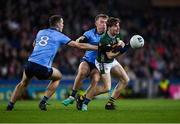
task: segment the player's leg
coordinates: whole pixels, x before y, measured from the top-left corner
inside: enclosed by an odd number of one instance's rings
[[[110,73],[105,73],[107,74],[102,74],[101,76],[103,83],[103,85],[99,86],[98,85],[95,89],[94,96],[95,96],[105,93],[109,92],[111,88],[111,77]]]
[[[78,110],[81,110],[83,104],[85,104],[87,107],[88,104],[94,96],[94,89],[96,88],[97,84],[98,83],[100,79],[100,75],[99,71],[95,68],[90,72],[90,79],[91,81],[90,85],[86,91],[85,96],[84,94],[84,99],[78,98],[77,99],[77,106]]]
[[[62,76],[61,72],[57,69],[53,67],[52,70],[53,68],[53,72],[50,78],[49,78],[51,81],[47,87],[47,89],[45,93],[45,96],[50,97],[53,95],[59,85],[60,81],[62,77]]]
[[[101,80],[103,81],[103,85],[98,85],[100,86],[95,87],[94,92],[94,96],[95,96],[108,92],[111,88],[111,78],[110,71],[112,67],[112,63],[105,63],[103,64],[96,61],[95,62],[97,69],[98,67],[99,72],[103,72],[105,73],[101,74]],[[100,67],[101,66],[103,67]]]
[[[82,62],[81,62],[78,69],[78,73],[75,79],[75,81],[73,87],[73,91],[77,92],[75,93],[72,92],[71,96],[75,97],[76,94],[79,89],[80,89],[82,81],[88,76],[90,72],[90,68],[88,63],[84,61]]]
[[[65,106],[68,106],[69,104],[73,104],[73,102],[74,102],[77,91],[79,90],[81,86],[82,80],[84,80],[90,72],[90,68],[87,62],[83,61],[84,62],[81,62],[78,69],[78,73],[75,79],[74,86],[73,84],[72,94],[66,99],[62,102]]]
[[[103,73],[101,77],[104,84],[102,88],[100,88],[97,90],[97,88],[95,88],[100,86],[96,86],[96,87],[91,89],[92,91],[91,90],[92,94],[96,89],[96,92],[94,94],[93,96],[95,96],[95,94],[96,93],[96,95],[97,95],[109,92],[111,88],[111,77],[110,73],[105,73],[104,75]],[[82,106],[82,111],[87,111],[88,109],[88,107],[85,100],[86,100],[86,99],[85,99]],[[87,104],[89,101],[87,100]],[[92,96],[91,97],[92,99]]]
[[[120,64],[117,64],[117,65],[113,67],[111,71],[114,76],[119,79],[119,81],[115,88],[114,89],[112,94],[108,102],[105,107],[107,109],[111,110],[115,109],[114,101],[118,98],[121,92],[127,85],[129,81],[129,78],[126,72]]]
[[[46,105],[46,104],[48,100],[54,93],[59,85],[60,81],[62,77],[62,75],[59,70],[53,67],[52,68],[52,73],[50,77],[47,79],[50,79],[51,80],[48,86],[47,85],[47,90],[45,91],[45,95],[44,96],[40,102],[39,104],[39,108],[42,110],[47,110]]]
[[[98,70],[97,69],[93,69],[90,73],[90,79],[91,81],[90,85],[86,91],[86,93],[85,93],[87,98],[90,99],[92,99],[94,95],[94,90],[91,90],[95,88],[96,88],[98,81],[99,83],[100,78],[100,74]]]
[[[9,102],[7,108],[8,111],[11,111],[14,107],[14,105],[19,97],[21,96],[23,92],[27,87],[31,79],[32,78],[28,78],[25,73],[25,72],[24,70],[23,75],[21,82],[17,84],[17,85],[12,94]]]
[[[129,79],[129,78],[126,72],[121,65],[116,65],[118,66],[115,66],[112,70],[113,75],[117,78],[119,78],[119,81],[114,90],[111,96],[112,97],[115,99],[117,99],[119,96],[121,91],[128,85]]]

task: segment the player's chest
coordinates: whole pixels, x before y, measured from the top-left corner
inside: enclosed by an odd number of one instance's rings
[[[99,35],[95,35],[90,38],[90,43],[94,45],[98,45],[98,44],[100,40],[100,36]]]
[[[113,45],[118,43],[119,39],[120,38],[107,38],[106,41],[107,39],[107,44]]]

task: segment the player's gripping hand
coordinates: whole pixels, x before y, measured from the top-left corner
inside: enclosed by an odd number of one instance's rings
[[[81,43],[88,43],[88,41],[86,37],[84,36],[79,37],[77,40],[76,38],[76,42]]]
[[[115,52],[120,52],[122,54],[127,51],[130,47],[130,45],[129,44],[125,44],[122,40],[122,42],[118,42],[118,44],[113,48],[112,52],[117,53]]]
[[[115,52],[113,53],[119,52],[120,47],[121,48],[124,48],[125,44],[122,40],[119,40],[118,43],[114,44],[112,47],[112,52]]]
[[[122,40],[119,40],[117,46],[120,47],[124,48],[125,44]]]

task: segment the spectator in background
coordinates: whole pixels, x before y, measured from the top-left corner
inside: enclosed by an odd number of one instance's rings
[[[128,53],[124,58],[127,59],[119,59],[121,63],[126,63],[128,59],[130,62],[128,66],[133,68],[128,68],[137,75],[144,73],[149,78],[162,79],[164,72],[171,78],[180,78],[180,66],[179,62],[180,54],[180,28],[179,21],[180,23],[179,12],[172,8],[171,11],[164,9],[157,13],[157,9],[141,10],[135,10],[121,6],[121,1],[113,0],[109,0],[108,2],[80,0],[76,1],[70,0],[54,0],[56,1],[46,0],[42,2],[34,0],[29,1],[25,0],[14,1],[12,0],[0,0],[0,7],[1,9],[0,14],[0,35],[0,75],[1,79],[19,78],[20,72],[15,70],[22,70],[22,66],[26,60],[27,56],[31,53],[33,47],[29,47],[35,37],[38,30],[48,26],[47,20],[50,14],[57,14],[61,13],[65,18],[66,23],[68,23],[64,30],[72,39],[76,38],[88,29],[93,26],[93,22],[92,17],[100,13],[107,13],[114,16],[121,17],[123,22],[122,29],[123,39],[129,40],[131,36],[135,33],[141,34],[146,41],[144,49],[136,52],[133,51]],[[65,58],[65,56],[57,56],[54,64],[60,69],[64,68],[65,75],[74,75],[74,73],[77,69],[80,58],[83,56],[83,52],[76,49],[76,58],[71,59],[70,57]],[[70,50],[72,48],[64,48],[68,56],[75,53]],[[11,58],[13,55],[13,64],[11,62]],[[141,66],[141,68],[136,69],[136,66]],[[11,74],[9,77],[9,70]],[[140,75],[138,78],[142,78]]]
[[[169,98],[170,94],[169,96],[169,90],[170,84],[169,80],[164,77],[159,83],[158,87],[159,91],[159,95],[165,98]]]

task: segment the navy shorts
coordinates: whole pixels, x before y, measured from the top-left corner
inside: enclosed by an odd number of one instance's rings
[[[28,61],[25,65],[24,67],[26,76],[29,78],[32,78],[34,75],[37,79],[41,80],[44,80],[49,78],[52,74],[53,72],[52,68],[48,68],[39,64],[32,62]]]
[[[92,69],[97,69],[94,63],[90,62],[83,58],[81,61],[81,62],[85,61],[89,66],[90,67],[90,71],[94,70]]]

